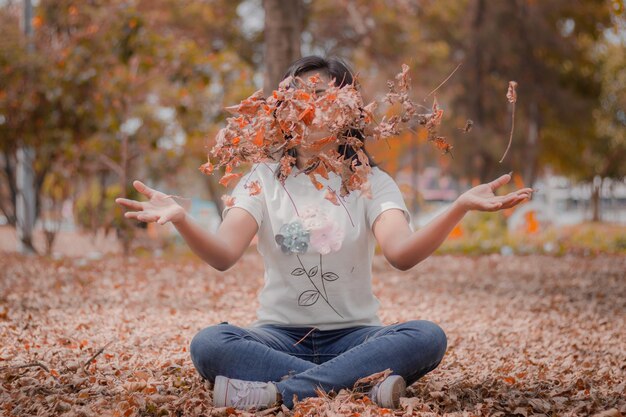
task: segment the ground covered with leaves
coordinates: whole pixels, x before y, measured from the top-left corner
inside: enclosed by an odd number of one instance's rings
[[[491,255],[480,257],[435,256],[408,272],[395,271],[379,256],[374,263],[375,291],[381,302],[381,317],[385,323],[425,318],[439,323],[448,334],[449,348],[440,367],[410,387],[399,410],[378,409],[365,396],[347,391],[300,401],[293,410],[278,407],[258,414],[292,416],[322,415],[509,416],[626,415],[626,258],[613,256],[582,257],[510,256]],[[232,324],[247,325],[255,318],[256,293],[262,284],[262,264],[259,255],[251,251],[231,270],[221,274],[194,260],[170,261],[160,259],[112,257],[98,260],[27,258],[6,252],[0,254],[0,413],[7,416],[56,415],[178,416],[243,414],[232,409],[212,407],[211,388],[194,370],[187,350],[191,339],[201,328],[227,320]]]

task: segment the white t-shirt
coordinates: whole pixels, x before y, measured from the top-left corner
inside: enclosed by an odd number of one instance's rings
[[[369,177],[372,199],[360,196],[360,192],[351,192],[338,207],[325,198],[326,189],[317,190],[305,174],[289,175],[283,187],[275,176],[278,163],[256,164],[241,179],[231,194],[235,199],[234,204],[224,209],[223,216],[232,207],[241,207],[253,216],[259,225],[257,249],[262,256],[265,268],[264,286],[259,295],[260,306],[254,326],[270,324],[305,327],[316,327],[322,331],[362,325],[382,325],[377,313],[379,302],[372,292],[372,262],[376,241],[371,229],[373,223],[383,211],[396,208],[402,210],[410,225],[410,216],[398,187],[391,176],[374,166]],[[324,186],[328,185],[339,194],[340,177],[329,172],[329,181],[316,176]],[[256,180],[262,189],[259,194],[250,197],[248,188]]]

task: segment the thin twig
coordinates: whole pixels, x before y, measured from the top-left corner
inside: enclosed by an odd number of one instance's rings
[[[306,339],[313,331],[317,329],[316,327],[313,327],[309,332],[298,341],[294,344],[292,345],[295,346],[296,346]]]
[[[103,353],[104,350],[116,340],[112,340],[100,349],[90,358],[83,364],[83,369],[84,369],[98,356]]]
[[[334,194],[341,205],[342,205],[348,216],[352,226],[355,227],[355,225],[348,209],[343,202],[340,195],[334,190],[329,186],[326,187]]]
[[[514,123],[515,117],[514,119],[515,113],[515,102],[513,102],[512,105],[512,118],[510,136],[509,142],[504,154],[499,162],[500,163],[502,163],[506,156],[509,150],[512,143],[513,132],[514,130]]]
[[[260,165],[257,164],[251,171],[246,178],[246,180],[244,184],[244,188],[247,188],[247,185],[250,179],[250,178],[258,168]]]
[[[423,101],[427,101],[426,100],[429,96],[433,94],[451,78],[457,70],[461,67],[462,63],[459,63],[457,66],[447,78],[443,81],[433,90],[425,97]]]
[[[49,368],[40,362],[36,361],[36,362],[27,363],[27,364],[11,366],[7,366],[0,368],[0,371],[11,370],[24,368],[33,367],[39,367],[45,370],[45,371],[49,373],[50,372]]]
[[[300,217],[296,204],[291,195],[286,188],[284,184],[280,181],[279,182],[286,193],[292,204],[294,208],[295,212],[298,217]],[[271,170],[271,168],[266,164],[268,163],[263,163],[267,168]]]

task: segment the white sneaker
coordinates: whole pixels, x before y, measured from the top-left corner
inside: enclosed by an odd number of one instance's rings
[[[400,397],[405,396],[406,384],[405,379],[398,375],[390,375],[384,380],[373,387],[368,396],[377,404],[381,407],[386,408],[395,409],[399,407],[400,403]]]
[[[267,408],[277,402],[277,388],[272,382],[263,382],[247,381],[229,378],[222,376],[217,376],[214,384],[213,397],[213,402],[215,407],[232,407],[244,410]]]

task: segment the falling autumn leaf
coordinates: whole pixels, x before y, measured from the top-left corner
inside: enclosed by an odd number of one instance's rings
[[[228,207],[232,207],[235,203],[236,199],[237,198],[230,195],[223,195],[221,198],[224,203],[225,206]]]
[[[517,94],[516,90],[518,83],[514,81],[510,81],[508,86],[507,95],[506,94],[507,99],[512,106],[511,113],[511,127],[509,141],[506,149],[502,157],[498,163],[502,163],[506,156],[511,146],[513,137],[515,116],[515,105],[517,101]]]
[[[249,195],[252,196],[257,195],[261,193],[261,187],[258,181],[254,180],[256,181],[251,181],[244,187],[249,190]]]

